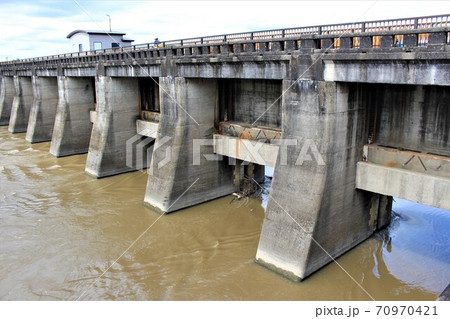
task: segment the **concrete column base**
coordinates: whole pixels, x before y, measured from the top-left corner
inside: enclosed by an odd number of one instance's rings
[[[162,88],[160,91],[161,107],[160,132],[155,144],[144,203],[148,206],[161,213],[171,212],[230,194],[234,191],[232,166],[228,165],[227,161],[217,161],[207,160],[203,154],[213,154],[214,112],[218,88],[217,81],[212,79],[195,79],[164,77],[159,82]],[[198,138],[202,147],[195,148],[194,143]],[[197,158],[194,153],[197,148],[200,152]],[[210,144],[201,142],[210,140]]]
[[[58,102],[58,94],[57,77],[42,77],[32,76],[33,94],[33,100],[30,113],[26,137],[26,140],[31,143],[36,143],[40,142],[51,141]]]
[[[103,76],[96,77],[97,99],[97,115],[93,128],[85,170],[87,174],[97,178],[113,175],[145,168],[147,167],[147,147],[153,144],[154,139],[143,137],[137,134],[136,121],[139,115],[139,87],[137,78],[114,78]],[[142,156],[137,157],[140,151]]]
[[[26,132],[28,124],[29,116],[33,99],[33,91],[32,86],[31,77],[26,77],[14,76],[14,80],[15,94],[11,110],[10,120],[9,124],[8,131],[12,133],[21,133]]]
[[[4,76],[2,79],[1,91],[0,96],[0,126],[4,126],[9,125],[11,110],[15,94],[14,81],[13,77]]]
[[[92,125],[90,121],[90,111],[94,106],[94,86],[92,82],[92,78],[80,77],[72,77],[58,76],[58,91],[59,97],[52,137],[50,148],[50,153],[57,157],[86,153],[88,151]]]
[[[365,130],[365,111],[359,105],[357,92],[350,90],[347,84],[303,80],[298,82],[284,81],[282,106],[283,116],[283,124],[282,139],[274,172],[266,216],[264,221],[256,258],[257,262],[294,280],[302,280],[367,238],[375,231],[380,203],[378,197],[374,207],[371,193],[355,190],[356,164],[361,157]]]

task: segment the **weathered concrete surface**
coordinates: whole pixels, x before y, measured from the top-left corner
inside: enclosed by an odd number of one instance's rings
[[[93,123],[94,124],[97,118],[97,111],[95,111],[91,110],[90,113],[90,119],[91,123]]]
[[[415,202],[440,208],[450,211],[450,178],[437,176],[427,173],[420,173],[404,169],[394,168],[366,162],[359,162],[357,165],[356,186],[357,188],[380,194],[397,197]]]
[[[131,171],[148,167],[146,162],[147,156],[139,157],[139,161],[133,161],[133,156],[136,143],[145,142],[145,138],[137,135],[136,130],[136,121],[139,115],[139,93],[138,80],[134,78],[114,78],[103,76],[96,77],[97,101],[97,116],[94,122],[85,171],[90,175],[96,177],[103,177]],[[138,144],[137,148],[146,146]]]
[[[366,134],[364,109],[357,107],[361,104],[359,95],[347,85],[328,82],[304,80],[298,82],[284,81],[283,86],[284,95],[282,103],[283,113],[282,139],[273,178],[272,185],[256,258],[257,262],[294,280],[301,280],[328,263],[334,258],[342,254],[370,236],[376,228],[378,216],[371,214],[371,209],[373,205],[372,194],[355,189],[356,165],[361,156],[363,136]],[[316,146],[323,162],[319,160],[312,145]],[[381,208],[378,202],[372,210],[375,214]],[[305,152],[311,157],[305,161]],[[298,141],[297,146],[292,145],[293,140]]]
[[[57,157],[83,153],[88,151],[92,127],[90,120],[90,111],[94,106],[94,87],[92,78],[58,76],[58,103],[50,149],[50,153]]]
[[[271,143],[276,143],[281,137],[281,129],[274,129],[265,127],[246,125],[241,123],[229,122],[219,122],[219,134],[231,136],[245,139],[254,140],[258,140]]]
[[[421,153],[413,151],[409,151],[402,149],[395,149],[371,144],[373,145],[365,145],[364,148],[365,161],[372,163],[382,165],[389,167],[398,168],[437,176],[450,178],[450,157],[426,153]]]
[[[398,84],[431,85],[450,86],[450,71],[448,59],[431,61],[417,59],[417,55],[410,53],[379,54],[378,59],[364,54],[360,54],[351,53],[346,56],[338,56],[326,57],[324,64],[324,80],[329,81],[379,83]]]
[[[214,134],[214,153],[225,156],[269,167],[275,167],[279,149],[279,145],[255,141],[247,139],[243,139],[219,134]]]
[[[159,123],[147,121],[140,120],[136,120],[136,133],[140,135],[150,137],[156,139],[158,134],[159,127]]]
[[[234,115],[234,119],[227,119],[240,123],[244,123],[256,126],[279,128],[281,127],[281,101],[280,97],[282,94],[281,88],[282,84],[281,81],[267,80],[232,80],[232,88],[231,92],[226,92],[233,95]]]
[[[14,79],[15,94],[11,110],[10,120],[9,124],[8,131],[12,133],[19,133],[26,132],[28,124],[29,116],[33,99],[33,91],[31,77],[25,77],[15,76]]]
[[[447,104],[450,99],[450,91],[448,87],[440,86],[368,84],[358,84],[362,95],[366,96],[368,109],[372,110],[376,114],[377,120],[374,143],[418,151],[435,153],[450,156],[450,109]]]
[[[168,77],[161,77],[160,82],[161,88],[160,93],[161,107],[160,132],[155,144],[144,203],[160,212],[171,212],[232,193],[235,189],[232,178],[232,167],[225,161],[209,161],[203,155],[213,155],[213,144],[199,146],[198,163],[194,165],[195,155],[194,140],[199,139],[212,141],[214,130],[214,112],[217,94],[217,80],[207,79],[192,79]]]
[[[33,94],[33,100],[30,113],[26,137],[26,141],[33,143],[48,141],[51,141],[52,137],[58,102],[58,86],[56,77],[44,77],[32,76]]]
[[[9,125],[11,110],[15,94],[14,81],[13,77],[7,76],[3,76],[1,80],[2,80],[1,90],[0,97],[0,126]]]

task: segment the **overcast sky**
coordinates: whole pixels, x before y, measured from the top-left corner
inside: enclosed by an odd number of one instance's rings
[[[0,61],[70,52],[67,36],[70,32],[77,29],[98,30],[109,30],[107,14],[111,15],[113,31],[121,31],[127,33],[126,37],[135,40],[134,44],[151,42],[155,37],[163,40],[255,30],[282,28],[357,21],[433,15],[450,13],[450,1],[210,1],[136,1],[102,0],[93,1],[75,0],[0,0]]]

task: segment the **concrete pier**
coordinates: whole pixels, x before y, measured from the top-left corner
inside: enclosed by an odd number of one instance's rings
[[[1,80],[2,80],[1,90],[0,97],[0,126],[9,125],[10,115],[15,93],[14,80],[12,76],[3,76]]]
[[[51,141],[56,114],[57,104],[58,106],[58,94],[57,77],[44,77],[32,76],[33,94],[33,100],[30,113],[26,137],[26,141],[33,143],[48,141]]]
[[[58,76],[58,94],[59,98],[50,148],[50,153],[57,157],[83,153],[88,151],[92,127],[90,120],[90,112],[94,107],[94,85],[93,78],[89,77],[72,77]]]
[[[11,110],[10,120],[9,124],[8,131],[12,133],[19,133],[26,132],[27,129],[29,116],[33,99],[33,91],[31,77],[14,76],[14,81],[15,93],[13,102]]]
[[[290,87],[283,96],[282,105],[283,116],[282,139],[273,178],[271,191],[256,257],[258,263],[277,271],[294,280],[302,280],[337,257],[370,236],[377,226],[379,204],[373,211],[377,215],[371,217],[372,193],[355,190],[356,164],[360,158],[365,134],[365,110],[358,107],[358,96],[345,84],[330,82],[304,80],[299,82],[283,81],[283,91]],[[293,141],[297,141],[297,145],[292,145]],[[314,152],[316,146],[318,153]]]
[[[136,122],[139,115],[139,87],[137,78],[115,78],[103,76],[96,77],[97,103],[97,114],[92,133],[86,165],[86,173],[95,177],[103,177],[136,170],[135,162],[127,163],[127,152],[131,152],[128,156],[135,155],[135,150],[134,145],[146,139],[140,138],[137,134]],[[139,163],[141,168],[147,167],[147,163]]]
[[[194,152],[194,139],[212,139],[214,131],[215,109],[217,94],[217,80],[211,79],[190,79],[178,77],[160,77],[161,91],[161,110],[160,129],[161,133],[156,140],[144,202],[145,204],[162,213],[171,212],[210,200],[235,192],[232,175],[232,167],[225,161],[209,161],[202,154],[213,154],[213,144],[198,146],[199,153]],[[198,154],[198,162],[194,163],[196,153]]]

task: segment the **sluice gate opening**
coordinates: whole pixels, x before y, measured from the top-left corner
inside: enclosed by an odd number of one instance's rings
[[[216,107],[215,126],[218,133],[214,135],[214,150],[216,154],[227,156],[230,163],[234,164],[233,180],[237,190],[234,194],[239,198],[246,197],[256,194],[268,193],[271,183],[265,183],[265,166],[271,167],[275,166],[281,134],[281,106],[282,80],[266,80],[218,79],[218,102]]]

